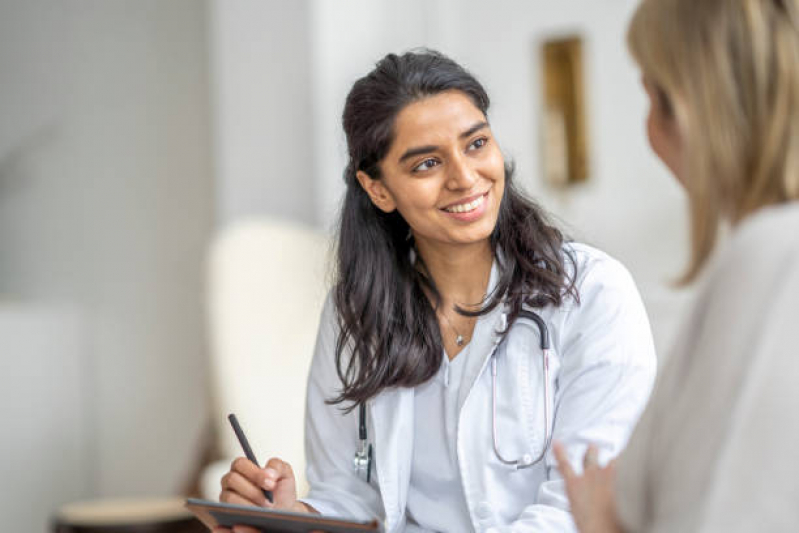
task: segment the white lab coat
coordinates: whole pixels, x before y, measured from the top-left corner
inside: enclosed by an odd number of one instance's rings
[[[572,244],[578,264],[579,305],[570,299],[560,307],[537,310],[551,331],[550,376],[553,438],[564,443],[572,457],[580,456],[589,442],[599,445],[601,458],[615,456],[622,449],[649,396],[656,371],[655,354],[648,319],[633,281],[622,265],[605,254],[582,244]],[[311,492],[302,500],[324,514],[384,520],[389,533],[407,530],[405,511],[413,451],[414,388],[387,389],[367,403],[367,428],[374,447],[375,468],[369,485],[353,471],[353,457],[358,447],[358,409],[344,415],[340,406],[326,405],[325,399],[334,397],[340,385],[333,358],[338,330],[334,307],[329,297],[324,309],[308,384],[306,422],[307,474]],[[458,403],[457,454],[464,494],[474,531],[569,531],[574,529],[562,481],[550,451],[538,465],[521,470],[500,463],[493,451],[491,413],[492,390],[489,360],[500,341],[496,331],[504,325],[505,308],[501,306],[476,321]],[[503,456],[517,458],[527,453],[536,455],[544,443],[541,354],[537,329],[516,323],[498,352],[497,399],[498,435]],[[492,289],[497,279],[496,264],[488,287]]]

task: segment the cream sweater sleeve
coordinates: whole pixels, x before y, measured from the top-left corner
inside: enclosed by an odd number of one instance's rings
[[[652,400],[620,460],[616,491],[618,514],[626,531],[647,532],[700,532],[799,531],[799,463],[794,456],[799,448],[799,237],[799,207],[792,206],[764,211],[744,223],[714,262],[652,396]]]

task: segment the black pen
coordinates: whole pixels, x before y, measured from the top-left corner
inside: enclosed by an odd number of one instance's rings
[[[235,415],[231,413],[228,418],[239,442],[247,458],[257,466],[260,466]],[[263,493],[269,502],[273,504],[273,496],[271,491],[262,488]]]

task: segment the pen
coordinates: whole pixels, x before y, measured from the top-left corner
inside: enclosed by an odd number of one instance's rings
[[[235,415],[231,413],[228,418],[239,442],[247,458],[257,466],[260,466],[239,423]],[[270,503],[273,503],[273,496],[271,491],[262,488],[262,490],[265,496]]]

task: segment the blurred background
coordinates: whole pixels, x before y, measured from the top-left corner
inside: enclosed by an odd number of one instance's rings
[[[62,503],[85,498],[179,494],[189,486],[205,448],[211,415],[207,259],[214,238],[236,222],[264,216],[291,221],[330,235],[343,188],[345,148],[339,121],[344,99],[351,84],[385,54],[422,46],[437,48],[463,64],[484,83],[493,101],[489,119],[506,155],[517,163],[517,182],[555,215],[569,235],[609,252],[630,268],[645,298],[662,362],[686,296],[668,288],[684,261],[686,246],[685,207],[680,189],[649,150],[645,135],[646,100],[623,39],[636,0],[492,0],[77,0],[0,0],[0,408],[4,417],[0,442],[0,514],[8,531],[45,531],[49,514]],[[588,171],[585,183],[556,187],[545,179],[541,44],[565,35],[581,37]]]

